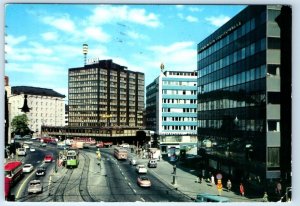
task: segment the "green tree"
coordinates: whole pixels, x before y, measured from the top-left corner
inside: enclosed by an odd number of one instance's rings
[[[21,115],[15,116],[12,121],[11,125],[12,127],[12,131],[14,134],[18,134],[22,136],[29,134],[30,134],[31,131],[28,126],[29,119],[28,118],[25,113]]]

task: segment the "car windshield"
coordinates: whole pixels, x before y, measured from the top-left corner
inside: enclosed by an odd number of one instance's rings
[[[141,177],[141,180],[150,180],[146,177]]]
[[[10,177],[11,175],[11,171],[5,171],[5,175],[6,177]]]
[[[32,166],[30,165],[24,165],[24,168],[28,168]]]
[[[40,182],[32,182],[31,181],[30,186],[39,186],[40,184]]]

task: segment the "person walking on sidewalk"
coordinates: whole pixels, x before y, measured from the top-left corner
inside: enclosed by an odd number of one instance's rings
[[[211,180],[211,184],[214,185],[215,185],[215,179],[213,174],[212,173]]]
[[[229,180],[231,179],[228,179],[227,184],[227,191],[231,191],[232,185],[231,181]]]
[[[173,167],[173,174],[177,175],[176,174],[176,164],[174,164]]]
[[[267,192],[265,192],[263,198],[263,202],[268,202],[268,197]]]
[[[244,196],[244,187],[242,183],[240,183],[240,195],[243,196]]]

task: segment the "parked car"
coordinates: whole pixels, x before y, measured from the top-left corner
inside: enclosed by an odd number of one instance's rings
[[[35,148],[34,147],[30,147],[30,152],[35,152]]]
[[[15,135],[14,138],[16,141],[17,139],[21,139],[23,138],[19,135]]]
[[[26,149],[24,148],[17,148],[16,153],[18,156],[25,156],[26,154]]]
[[[41,142],[40,147],[46,147],[48,145],[46,143],[42,143]]]
[[[145,173],[143,174],[147,173],[147,167],[146,169],[145,165],[137,165],[136,167],[136,171],[141,174],[141,173]]]
[[[25,164],[23,167],[23,173],[31,173],[29,172],[33,171],[34,168],[32,164]]]
[[[28,140],[27,140],[23,142],[25,143],[24,144],[30,145],[34,143],[33,142]]]
[[[127,143],[124,143],[120,145],[121,147],[125,148],[129,148],[131,146]]]
[[[31,147],[29,145],[24,143],[23,146],[23,148],[28,149]]]
[[[31,139],[33,137],[30,135],[27,135],[23,136],[23,139]]]
[[[40,180],[33,180],[29,182],[28,190],[28,194],[35,193],[41,193],[43,192],[43,188],[42,184]]]
[[[129,164],[133,165],[133,166],[137,165],[137,160],[133,158],[129,159]]]
[[[52,162],[53,160],[53,156],[50,154],[46,154],[44,158],[44,162]]]
[[[46,168],[44,167],[38,167],[36,171],[36,176],[45,176],[46,172]]]
[[[149,178],[145,176],[139,176],[137,179],[137,184],[141,187],[151,187],[151,182]]]
[[[150,159],[148,163],[148,167],[151,168],[156,168],[157,166],[157,161],[154,159]]]

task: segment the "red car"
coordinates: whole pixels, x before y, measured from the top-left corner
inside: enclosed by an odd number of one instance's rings
[[[51,154],[47,154],[44,158],[44,162],[52,162],[53,160],[53,156]]]

